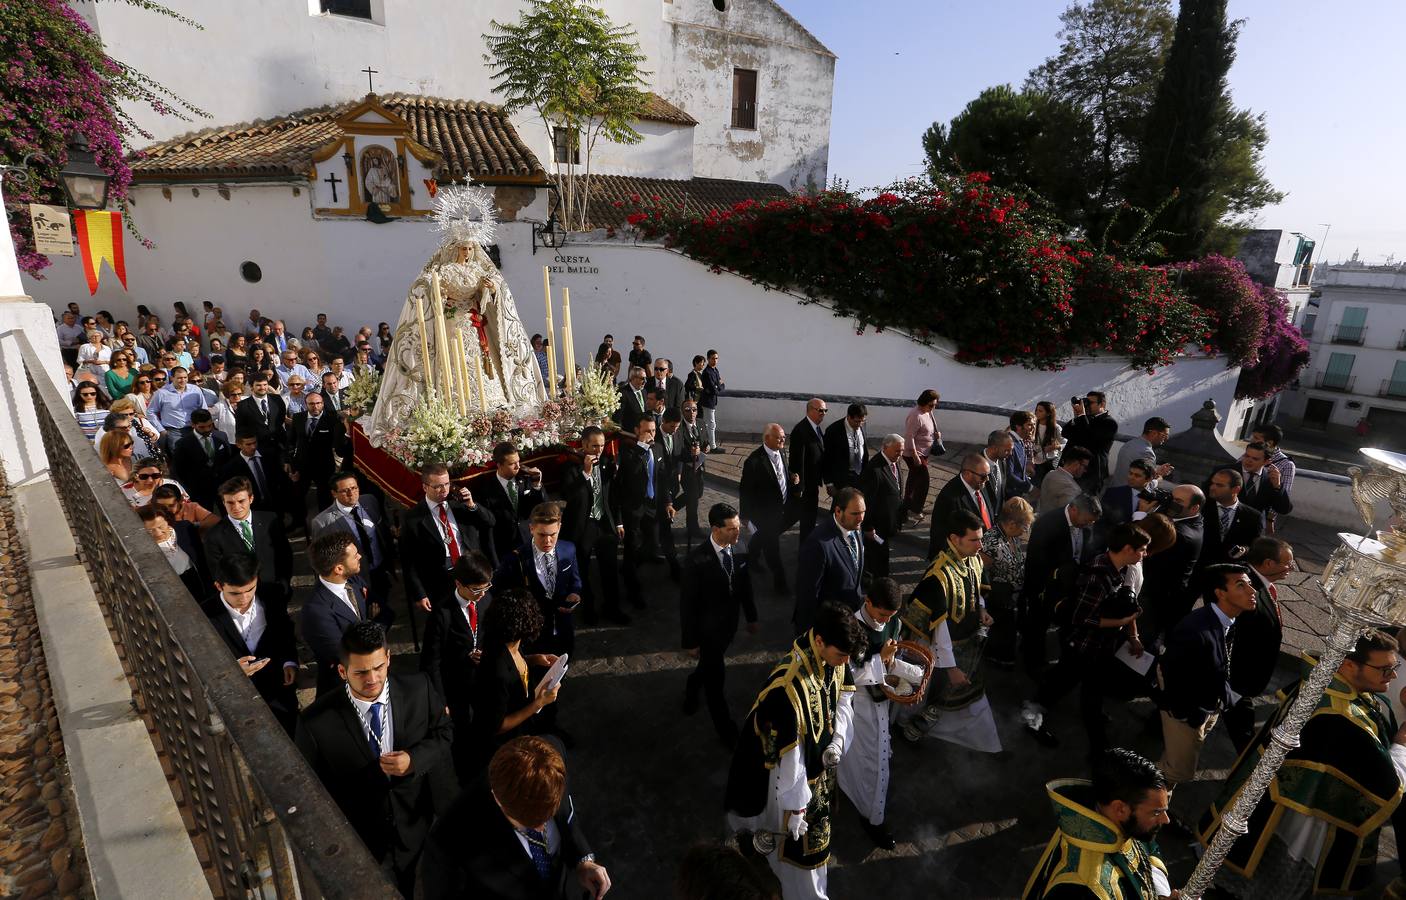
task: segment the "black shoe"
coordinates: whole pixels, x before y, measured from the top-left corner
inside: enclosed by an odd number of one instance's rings
[[[631,617],[618,608],[605,611],[603,615],[606,620],[614,624],[623,626],[631,623]]]
[[[861,824],[865,832],[877,847],[884,850],[893,850],[896,846],[896,840],[889,830],[882,824],[876,825],[866,820],[861,820]]]
[[[716,447],[709,450],[708,453],[711,455],[725,454],[727,452],[725,448]]]
[[[1042,725],[1040,728],[1036,729],[1027,724],[1023,726],[1025,731],[1029,734],[1039,743],[1043,746],[1051,748],[1059,747],[1060,743],[1059,739],[1046,727]]]
[[[700,708],[700,701],[698,696],[686,693],[682,706],[682,711],[685,716],[690,716],[696,713]]]

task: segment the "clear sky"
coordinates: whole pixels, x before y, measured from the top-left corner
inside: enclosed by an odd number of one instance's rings
[[[1312,0],[1230,0],[1230,15],[1245,19],[1229,81],[1236,105],[1267,114],[1270,140],[1263,159],[1271,183],[1288,195],[1282,204],[1261,211],[1260,225],[1301,232],[1321,242],[1325,224],[1331,223],[1325,250],[1330,262],[1346,258],[1358,247],[1365,262],[1382,263],[1389,254],[1406,261],[1406,64],[1401,38],[1406,32],[1406,4],[1398,0],[1359,0],[1338,6]],[[1058,16],[1067,0],[987,0],[981,4],[950,0],[779,0],[794,15],[838,56],[831,135],[830,172],[858,188],[875,186],[922,171],[921,134],[934,120],[948,121],[985,87],[1006,82],[1019,86],[1029,70],[1057,51]]]

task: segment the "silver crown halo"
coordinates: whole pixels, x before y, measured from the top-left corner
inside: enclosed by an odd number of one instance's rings
[[[475,243],[487,247],[495,241],[497,223],[496,210],[493,194],[487,189],[469,186],[449,186],[439,189],[433,203],[434,228],[445,235],[444,244],[461,243]]]

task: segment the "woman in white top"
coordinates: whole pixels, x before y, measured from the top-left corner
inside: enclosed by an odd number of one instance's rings
[[[234,408],[243,398],[241,383],[237,378],[225,381],[221,388],[221,399],[210,407],[210,411],[217,430],[225,433],[232,443],[236,432],[235,412]]]
[[[91,372],[98,380],[99,384],[103,383],[110,360],[112,351],[106,344],[106,339],[102,331],[94,329],[87,334],[88,342],[78,348],[78,362],[81,370]]]

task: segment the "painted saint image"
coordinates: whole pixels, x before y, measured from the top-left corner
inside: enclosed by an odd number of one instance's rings
[[[395,204],[399,198],[398,176],[394,157],[385,147],[372,146],[365,149],[361,155],[361,167],[365,197],[370,203]]]

